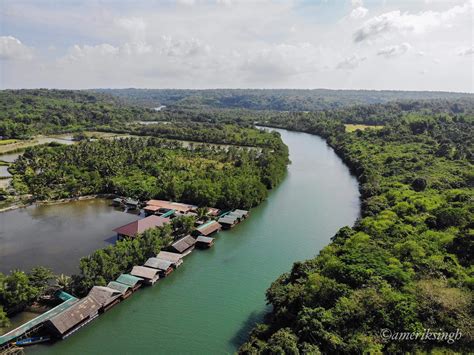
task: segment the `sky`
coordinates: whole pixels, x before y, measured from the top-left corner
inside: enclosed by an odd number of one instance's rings
[[[285,88],[372,89],[417,90],[474,92],[474,0],[196,0],[0,0],[0,88],[59,88],[72,89],[105,88]]]

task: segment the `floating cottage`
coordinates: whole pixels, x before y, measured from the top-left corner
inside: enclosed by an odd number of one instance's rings
[[[188,235],[176,241],[170,246],[170,250],[177,253],[181,254],[185,256],[191,253],[194,248],[196,242],[195,238],[190,235]]]
[[[183,262],[182,258],[183,256],[181,254],[163,251],[160,251],[156,257],[156,258],[165,260],[171,262],[174,268],[176,268],[180,266]]]
[[[208,236],[221,230],[222,226],[221,224],[216,221],[212,220],[196,228],[194,234],[198,235]]]
[[[203,236],[199,236],[196,240],[196,247],[202,249],[206,249],[212,247],[214,242],[214,238]]]
[[[93,297],[97,301],[101,304],[100,312],[104,312],[108,310],[121,301],[122,293],[115,289],[103,286],[94,286],[91,290],[88,295]]]
[[[88,296],[78,301],[70,307],[62,312],[46,321],[45,325],[55,337],[62,339],[67,337],[97,317],[98,313],[102,306],[93,296]]]
[[[144,280],[146,284],[150,285],[154,285],[159,279],[159,271],[156,269],[151,268],[144,266],[134,266],[131,272],[129,273],[133,276],[139,277]]]
[[[148,259],[144,265],[145,266],[151,268],[158,269],[161,277],[165,277],[169,275],[173,270],[173,262],[172,262],[168,260],[161,259],[154,257]]]
[[[140,288],[144,280],[143,278],[134,276],[129,274],[121,274],[116,280],[116,282],[123,284],[130,287],[132,290],[132,292],[136,291],[139,287]]]
[[[124,238],[132,238],[146,231],[146,230],[158,227],[162,227],[166,224],[170,223],[170,220],[171,219],[153,215],[148,217],[132,222],[118,228],[114,229],[119,239]]]
[[[131,286],[115,281],[112,281],[108,283],[107,287],[115,290],[119,292],[120,292],[122,300],[123,299],[125,299],[129,297],[133,292],[133,290]]]

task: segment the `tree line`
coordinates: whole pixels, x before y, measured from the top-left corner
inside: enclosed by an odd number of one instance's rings
[[[474,127],[472,119],[463,115],[450,114],[446,116],[401,114],[401,118],[389,123],[381,130],[359,130],[353,133],[345,133],[343,122],[311,115],[299,115],[291,120],[273,120],[269,124],[323,136],[349,166],[359,180],[361,193],[362,215],[353,227],[343,227],[332,239],[332,243],[323,249],[316,258],[294,264],[290,272],[282,275],[268,289],[266,297],[273,310],[267,315],[265,322],[255,327],[246,343],[238,351],[243,354],[402,352],[425,351],[469,351],[473,346],[473,291],[472,265],[474,246],[472,235],[474,216],[474,200],[473,147]],[[421,332],[425,329],[441,329],[446,332],[461,332],[463,337],[455,342],[407,340],[402,342],[382,337],[381,329],[404,332]]]
[[[288,159],[288,151],[278,134],[266,134],[268,138],[274,140],[271,148],[243,148],[233,147],[221,148],[214,146],[199,145],[188,148],[183,147],[181,143],[153,138],[125,138],[110,140],[105,139],[89,142],[82,142],[69,146],[53,144],[28,148],[10,167],[15,191],[20,194],[30,194],[37,200],[59,199],[101,193],[113,193],[145,200],[155,198],[183,201],[202,206],[216,206],[222,208],[249,208],[257,205],[266,198],[269,189],[275,186],[284,176]]]

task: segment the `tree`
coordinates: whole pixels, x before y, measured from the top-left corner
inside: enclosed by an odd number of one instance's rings
[[[36,288],[39,292],[43,292],[49,285],[49,282],[54,279],[55,276],[51,270],[45,267],[41,266],[36,266],[38,267],[34,267],[28,275],[30,283],[31,286]]]

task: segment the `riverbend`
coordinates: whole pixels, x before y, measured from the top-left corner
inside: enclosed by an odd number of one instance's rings
[[[27,351],[34,353],[56,354],[113,353],[204,353],[232,353],[237,349],[255,323],[261,320],[266,309],[264,294],[269,285],[278,275],[289,270],[294,261],[310,258],[330,242],[330,238],[341,226],[353,224],[359,213],[358,185],[356,179],[350,175],[349,170],[323,140],[315,136],[281,130],[281,134],[290,151],[291,164],[286,179],[270,195],[268,200],[252,211],[252,217],[232,230],[219,233],[214,248],[207,251],[196,251],[186,258],[186,262],[172,276],[161,281],[154,287],[138,292],[69,338],[53,345],[34,346]]]

